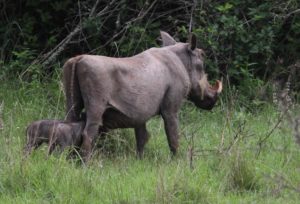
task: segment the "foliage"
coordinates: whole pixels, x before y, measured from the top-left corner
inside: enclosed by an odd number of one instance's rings
[[[20,1],[3,1],[4,8],[0,13],[1,19],[0,35],[1,55],[0,59],[4,68],[3,72],[6,77],[24,72],[34,59],[53,48],[80,23],[82,29],[65,48],[64,53],[56,60],[63,61],[67,57],[73,56],[82,53],[89,53],[113,56],[131,56],[153,46],[158,46],[157,38],[160,30],[168,31],[179,39],[184,41],[187,37],[191,11],[195,7],[193,14],[193,30],[199,37],[200,46],[207,52],[207,69],[211,76],[223,75],[224,77],[229,76],[231,83],[238,86],[252,86],[251,79],[258,78],[264,81],[278,76],[282,77],[283,72],[287,74],[291,71],[287,67],[299,60],[299,43],[300,25],[299,2],[295,0],[283,1],[278,0],[261,2],[244,0],[216,1],[203,1],[194,3],[187,1],[155,1],[141,0],[134,2],[126,0],[119,1],[109,8],[105,16],[89,18],[95,2],[88,0],[78,2],[54,0],[50,2]],[[100,11],[109,5],[109,1],[102,0],[95,8],[96,12]],[[34,68],[39,75],[46,71],[52,73],[54,68]]]

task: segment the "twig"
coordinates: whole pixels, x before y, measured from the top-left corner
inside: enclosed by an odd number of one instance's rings
[[[291,15],[300,13],[300,9],[297,9],[287,14],[285,17],[286,18],[290,17]]]
[[[71,39],[75,36],[83,29],[81,17],[80,22],[76,25],[72,32],[71,32],[59,43],[51,50],[45,54],[33,61],[29,67],[24,71],[21,73],[20,77],[24,76],[24,75],[29,69],[32,66],[39,63],[45,66],[51,63],[66,47],[71,41]],[[97,13],[96,14],[96,9],[99,3],[99,0],[97,0],[92,8],[90,13],[89,16],[82,22],[84,23],[84,21],[93,19],[93,18],[103,16],[105,13],[117,0],[112,0],[107,6]]]
[[[141,20],[145,17],[154,5],[156,4],[157,0],[155,0],[148,8],[145,12],[139,12],[138,16],[136,18],[132,18],[126,22],[122,24],[124,24],[124,25],[122,29],[118,32],[113,35],[113,37],[109,38],[111,39],[106,42],[106,43],[99,47],[89,52],[92,52],[90,53],[97,51],[95,50],[100,49],[106,46],[112,42],[123,33],[126,32],[130,25],[131,25],[136,22],[136,21]]]
[[[193,16],[195,8],[196,8],[197,2],[196,0],[193,1],[193,6],[192,6],[190,19],[189,26],[189,33],[193,32],[192,31],[193,25]]]
[[[4,102],[2,101],[0,105],[0,129],[1,131],[4,127],[3,116],[4,105]]]
[[[245,128],[246,124],[246,120],[243,120],[242,123],[239,124],[238,129],[234,136],[233,140],[231,142],[228,146],[229,147],[225,148],[226,153],[229,153],[233,147],[240,139],[243,139],[243,137],[241,138],[241,136]]]
[[[271,130],[267,133],[265,137],[259,140],[257,144],[258,144],[259,148],[258,149],[258,153],[257,151],[256,157],[258,157],[260,155],[263,143],[265,143],[268,139],[278,127],[282,121],[284,117],[284,116],[283,112],[279,117],[276,123]]]

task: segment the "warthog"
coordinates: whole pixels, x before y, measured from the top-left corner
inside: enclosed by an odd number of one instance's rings
[[[85,160],[88,160],[91,153],[93,139],[97,135],[99,126],[109,129],[120,128],[134,128],[137,148],[137,154],[141,156],[149,135],[146,129],[146,122],[155,115],[161,115],[164,121],[165,130],[171,152],[175,154],[178,147],[178,113],[184,99],[190,100],[198,107],[204,109],[212,109],[222,89],[222,83],[218,80],[213,87],[208,83],[203,65],[204,57],[204,51],[196,48],[196,36],[192,34],[188,43],[176,42],[167,32],[161,32],[163,47],[159,48],[152,48],[132,57],[122,58],[115,58],[103,56],[85,55],[81,55],[70,59],[64,64],[63,71],[64,86],[66,95],[67,117],[67,121],[77,121],[83,108],[85,108],[87,115],[86,125],[83,132],[82,154]]]
[[[68,146],[80,147],[82,140],[82,133],[85,126],[85,121],[72,122],[68,122],[61,120],[39,120],[35,121],[28,126],[26,131],[27,139],[27,143],[25,147],[25,153],[26,155],[30,154],[33,148],[35,149],[39,147],[42,143],[48,143],[49,154],[51,154],[53,150],[59,147],[59,150],[62,151]]]

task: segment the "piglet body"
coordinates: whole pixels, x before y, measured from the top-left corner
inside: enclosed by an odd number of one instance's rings
[[[48,143],[49,147],[49,153],[51,154],[53,150],[58,147],[61,152],[68,146],[80,147],[82,140],[82,132],[85,125],[85,121],[73,122],[68,122],[61,120],[39,120],[35,121],[28,126],[26,131],[27,139],[27,143],[25,149],[26,154],[30,154],[33,148],[35,149],[39,147],[42,143]]]

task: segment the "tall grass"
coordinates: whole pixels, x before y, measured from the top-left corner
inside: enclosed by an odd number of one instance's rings
[[[228,108],[221,100],[215,109],[209,112],[196,109],[193,105],[186,103],[180,113],[180,129],[181,135],[179,155],[174,159],[170,156],[162,120],[158,117],[154,118],[147,124],[151,137],[145,149],[145,159],[137,160],[135,154],[135,142],[132,130],[118,130],[112,131],[96,150],[89,166],[85,166],[75,159],[67,160],[67,151],[60,155],[47,156],[45,146],[35,151],[26,160],[21,153],[25,143],[25,130],[27,125],[35,120],[47,118],[64,118],[64,99],[59,83],[55,81],[47,84],[33,83],[29,84],[12,82],[1,83],[0,90],[0,100],[4,100],[3,119],[3,128],[0,132],[0,203],[283,203],[297,203],[300,197],[300,160],[299,147],[295,144],[290,126],[283,121],[260,146],[259,141],[267,135],[277,122],[279,112],[271,105],[264,105],[247,111],[240,107],[234,107]]]

